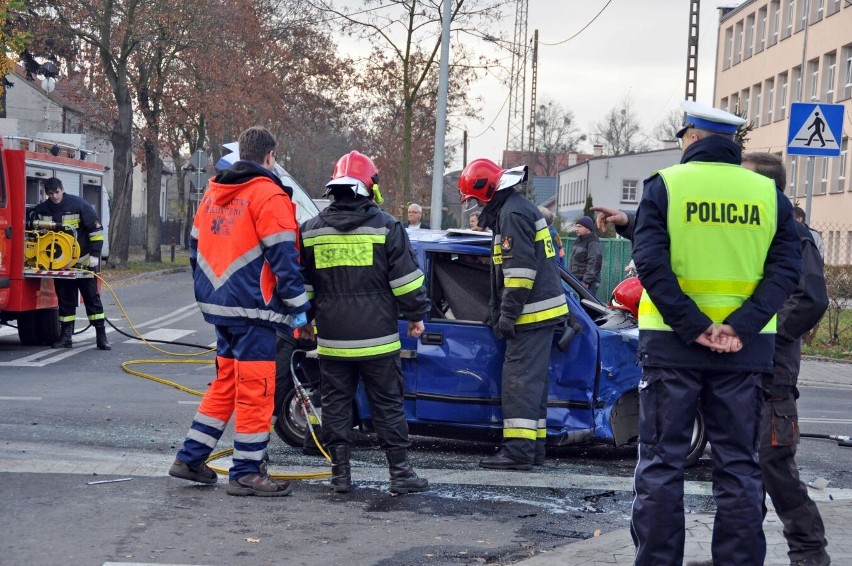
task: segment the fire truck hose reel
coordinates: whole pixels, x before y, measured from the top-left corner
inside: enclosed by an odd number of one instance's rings
[[[80,257],[80,247],[76,240],[72,235],[61,232],[56,232],[50,231],[43,234],[37,234],[36,241],[35,266],[40,269],[62,269],[74,265]]]

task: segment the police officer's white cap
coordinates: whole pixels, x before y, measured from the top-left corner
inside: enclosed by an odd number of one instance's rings
[[[676,137],[681,139],[688,128],[694,128],[720,134],[733,134],[737,132],[738,127],[746,123],[745,119],[726,111],[701,104],[694,101],[682,101],[681,106],[686,114],[683,127],[677,132]]]

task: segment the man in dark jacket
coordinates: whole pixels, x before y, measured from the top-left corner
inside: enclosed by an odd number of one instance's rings
[[[513,188],[527,179],[527,166],[505,170],[486,159],[477,159],[468,164],[460,176],[459,187],[462,202],[472,199],[485,206],[480,216],[481,225],[493,231],[490,311],[490,321],[498,338],[507,338],[501,385],[501,401],[503,421],[503,439],[499,453],[479,461],[483,468],[528,470],[545,462],[547,384],[548,366],[555,329],[568,316],[568,308],[555,262],[556,251],[545,220],[536,206]]]
[[[93,207],[84,199],[75,195],[66,195],[60,179],[53,177],[46,180],[44,184],[47,199],[35,207],[32,214],[37,218],[54,222],[62,227],[73,231],[77,242],[80,247],[80,256],[76,268],[97,273],[100,269],[100,262],[104,236],[102,226]],[[75,279],[54,279],[54,285],[58,300],[61,333],[59,339],[52,344],[52,348],[71,348],[75,324],[78,293],[82,296],[88,320],[96,330],[96,347],[101,350],[111,350],[106,334],[104,310],[94,276]]]
[[[800,245],[788,201],[767,178],[740,167],[741,151],[732,138],[744,120],[728,112],[685,101],[686,123],[678,134],[683,140],[682,163],[662,170],[646,181],[636,220],[633,255],[644,290],[639,312],[639,358],[644,370],[640,385],[639,458],[635,473],[631,531],[637,548],[636,565],[681,564],[685,542],[683,472],[697,407],[702,408],[707,436],[713,449],[713,489],[717,507],[711,552],[715,564],[763,565],[766,549],[762,525],[763,492],[757,455],[762,405],[761,375],[773,371],[775,315],[796,285],[801,271]]]
[[[587,216],[583,216],[577,219],[575,226],[578,236],[571,249],[569,271],[588,288],[591,294],[595,295],[599,286],[602,263],[602,251],[600,241],[594,230],[594,222]]]
[[[354,150],[338,160],[332,179],[327,185],[334,202],[302,227],[303,265],[309,295],[312,299],[321,374],[322,404],[322,441],[332,457],[331,486],[334,492],[351,492],[350,441],[353,401],[360,375],[367,394],[379,443],[386,452],[390,473],[390,492],[395,493],[423,492],[429,488],[427,480],[417,476],[408,460],[409,436],[404,410],[398,321],[400,313],[408,320],[408,335],[417,339],[424,330],[423,318],[431,307],[424,285],[424,275],[419,268],[406,231],[396,219],[379,209],[374,200],[381,202],[377,169],[368,157]]]
[[[784,527],[783,533],[788,543],[790,563],[797,566],[829,566],[830,558],[826,551],[825,528],[816,504],[809,497],[807,487],[800,479],[795,459],[799,436],[796,400],[800,396],[796,386],[801,360],[801,339],[821,318],[829,304],[824,275],[823,260],[807,226],[800,222],[795,222],[800,237],[803,269],[797,288],[787,299],[779,312],[774,359],[774,373],[763,375],[764,410],[759,454],[764,486]],[[743,154],[743,166],[773,179],[778,190],[783,193],[786,182],[785,170],[780,158],[772,154],[755,152]]]

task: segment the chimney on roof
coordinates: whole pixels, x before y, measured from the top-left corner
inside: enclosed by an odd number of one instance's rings
[[[593,147],[593,156],[596,157],[601,157],[603,154],[603,145],[601,144],[594,144]]]
[[[577,164],[577,153],[572,152],[568,154],[568,158],[567,165],[569,167],[571,167]]]
[[[679,148],[679,144],[677,140],[663,140],[662,143],[663,149],[667,150],[670,149],[675,149]]]

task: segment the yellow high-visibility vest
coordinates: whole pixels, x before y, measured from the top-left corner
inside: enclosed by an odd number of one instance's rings
[[[701,162],[692,162],[667,168],[659,171],[668,192],[668,230],[670,237],[671,266],[681,288],[714,323],[721,323],[751,296],[762,279],[765,259],[777,229],[777,197],[774,182],[768,178],[732,164]],[[639,329],[671,331],[647,293],[643,291],[639,309]],[[776,316],[760,331],[773,334],[776,329]]]

